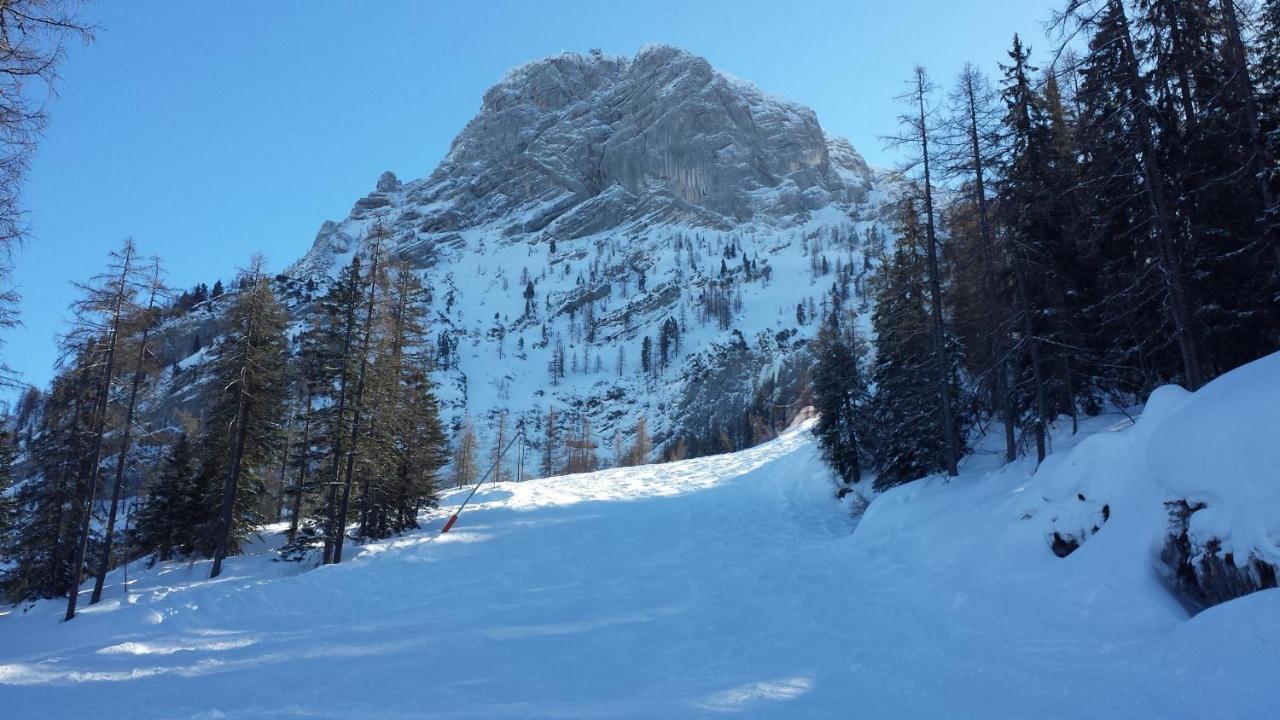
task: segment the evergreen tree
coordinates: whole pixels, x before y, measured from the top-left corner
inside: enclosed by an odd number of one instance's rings
[[[1007,109],[1005,118],[1006,144],[1001,191],[1001,204],[1015,291],[1016,322],[1021,331],[1020,341],[1013,350],[1026,359],[1033,402],[1029,425],[1034,438],[1038,463],[1045,459],[1048,428],[1054,416],[1050,403],[1049,371],[1044,339],[1054,337],[1056,328],[1048,327],[1047,318],[1061,321],[1062,313],[1047,312],[1053,303],[1048,296],[1057,295],[1052,288],[1056,281],[1047,270],[1054,267],[1055,248],[1064,242],[1059,234],[1063,227],[1053,212],[1057,189],[1046,175],[1051,169],[1049,128],[1042,102],[1032,87],[1029,53],[1015,34],[1002,92]]]
[[[855,484],[861,480],[864,427],[862,415],[866,400],[866,390],[860,367],[860,352],[854,335],[842,331],[837,315],[832,314],[820,329],[814,344],[813,401],[819,416],[813,430],[824,457],[845,484]]]
[[[339,488],[347,444],[347,435],[351,414],[350,390],[355,384],[354,346],[357,330],[357,319],[362,296],[361,287],[363,280],[361,256],[357,254],[348,266],[340,271],[336,280],[321,301],[321,313],[311,378],[315,385],[315,393],[325,403],[319,415],[318,444],[323,447],[329,461],[319,482],[327,488],[322,508],[322,517],[308,523],[307,536],[318,534],[324,539],[323,562],[328,565],[332,560],[338,524]],[[447,335],[441,334],[441,353],[449,347]]]
[[[436,474],[447,458],[448,444],[438,417],[438,405],[430,375],[430,355],[422,350],[426,312],[425,291],[419,278],[403,263],[394,265],[385,299],[385,320],[371,372],[367,403],[370,411],[367,450],[361,456],[360,538],[383,538],[417,526],[418,511],[436,501]]]
[[[207,478],[222,478],[217,504],[219,508],[209,544],[213,554],[212,578],[220,574],[224,557],[238,553],[243,540],[258,529],[263,519],[262,503],[266,500],[264,472],[278,440],[286,389],[286,317],[271,289],[262,256],[257,256],[241,277],[244,289],[237,292],[228,311],[228,329],[216,348],[211,367],[209,409],[202,470]]]
[[[1157,297],[1159,304],[1154,310],[1163,314],[1171,332],[1135,327],[1138,341],[1146,347],[1146,362],[1133,362],[1131,366],[1152,365],[1152,338],[1174,337],[1183,381],[1193,391],[1203,384],[1200,335],[1194,325],[1191,295],[1185,269],[1186,224],[1179,221],[1164,156],[1157,144],[1157,120],[1149,86],[1145,81],[1128,14],[1121,0],[1104,0],[1100,3],[1072,0],[1064,17],[1076,18],[1091,30],[1089,49],[1083,60],[1081,99],[1086,169],[1084,180],[1097,204],[1086,214],[1104,226],[1095,228],[1095,242],[1103,243],[1113,275],[1107,282],[1112,288],[1133,290],[1134,281],[1149,276],[1148,264],[1159,268],[1159,286],[1148,292],[1126,292],[1110,300],[1121,307],[1112,314],[1133,313],[1133,305],[1151,306],[1143,297]],[[1129,251],[1135,238],[1140,240],[1141,255]],[[1121,342],[1113,346],[1127,348],[1136,346]],[[1115,222],[1119,227],[1104,227]]]
[[[148,490],[147,496],[138,513],[134,527],[131,532],[131,544],[137,554],[154,556],[154,560],[165,561],[188,554],[201,542],[192,532],[205,520],[205,514],[199,507],[205,500],[196,483],[197,467],[194,451],[188,434],[184,431],[180,434],[166,455],[158,477]]]
[[[368,431],[361,422],[367,422],[365,402],[365,393],[374,341],[379,303],[379,292],[384,286],[386,277],[385,262],[385,242],[388,237],[386,230],[380,225],[375,225],[366,239],[366,252],[369,257],[370,269],[363,300],[363,319],[359,328],[359,344],[351,346],[358,352],[355,361],[356,371],[349,434],[347,441],[340,502],[336,514],[337,522],[333,537],[333,552],[331,560],[334,564],[340,563],[345,539],[352,491],[355,480],[355,464],[358,453],[363,452],[362,443]]]
[[[875,391],[870,404],[871,427],[875,428],[875,455],[879,470],[875,487],[884,488],[946,469],[947,445],[936,389],[926,379],[933,377],[940,362],[930,329],[931,321],[928,314],[927,265],[921,245],[927,242],[913,202],[908,200],[900,207],[898,229],[900,239],[890,263],[881,269],[875,280],[876,305],[872,317],[877,347],[872,375]],[[952,366],[948,375],[949,389],[955,393],[959,384]],[[952,427],[952,434],[962,436],[960,427]]]
[[[72,558],[85,505],[78,500],[84,492],[77,479],[87,476],[85,467],[91,446],[90,438],[98,395],[94,374],[88,371],[94,350],[85,350],[56,376],[41,408],[39,424],[29,449],[35,466],[31,475],[20,485],[14,498],[18,511],[17,521],[10,530],[1,556],[9,566],[3,581],[3,595],[13,602],[64,596],[72,586]]]

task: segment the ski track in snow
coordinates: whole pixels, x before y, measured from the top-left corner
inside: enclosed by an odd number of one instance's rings
[[[483,487],[448,536],[437,530],[465,493],[450,491],[420,533],[364,546],[347,563],[308,571],[261,555],[232,558],[218,581],[206,581],[208,562],[132,566],[127,600],[114,572],[104,602],[64,626],[56,601],[0,617],[0,713],[2,717],[254,718],[949,717],[1257,717],[1280,700],[1280,591],[1263,591],[1189,619],[1151,577],[1111,587],[1048,552],[1040,524],[1016,519],[1025,511],[1026,468],[979,475],[993,460],[979,448],[958,481],[924,480],[880,496],[857,528],[846,506],[831,501],[832,484],[803,428],[749,451],[690,461]],[[1115,417],[1091,420],[1090,432],[1106,430]]]

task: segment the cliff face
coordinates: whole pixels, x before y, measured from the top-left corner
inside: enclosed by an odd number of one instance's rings
[[[749,224],[781,228],[803,223],[810,211],[865,202],[874,176],[847,141],[826,138],[811,109],[766,95],[753,86],[714,70],[706,60],[670,46],[650,46],[629,59],[600,54],[555,56],[514,68],[485,94],[480,110],[456,138],[446,158],[428,178],[404,184],[385,174],[374,193],[358,202],[347,222],[325,226],[303,264],[309,270],[328,269],[332,254],[345,254],[361,230],[358,221],[376,216],[394,228],[404,250],[426,262],[435,248],[458,242],[457,233],[484,228],[506,237],[572,239],[603,232],[671,224],[726,230]]]

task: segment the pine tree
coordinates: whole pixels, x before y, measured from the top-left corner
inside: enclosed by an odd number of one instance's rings
[[[926,290],[928,271],[924,252],[920,247],[927,241],[913,202],[907,199],[899,210],[898,231],[901,238],[888,265],[881,268],[875,279],[876,305],[872,317],[877,347],[872,375],[875,391],[870,404],[870,426],[875,428],[875,455],[879,472],[875,483],[877,488],[884,488],[947,469],[947,446],[936,388],[926,380],[933,378],[940,363],[931,330],[931,320],[926,309],[930,301]],[[955,393],[957,382],[955,368],[951,366],[948,379],[949,389]],[[961,436],[960,427],[952,427],[952,434]]]
[[[845,484],[855,484],[861,480],[864,427],[862,414],[866,403],[866,390],[860,367],[861,353],[852,334],[842,331],[837,315],[831,314],[820,329],[814,344],[813,401],[819,416],[813,430],[825,459],[833,468]]]
[[[210,577],[219,576],[224,558],[239,551],[241,542],[258,528],[262,519],[261,503],[265,498],[264,471],[279,437],[286,387],[286,318],[271,289],[262,256],[257,256],[241,277],[242,290],[236,293],[228,312],[228,330],[217,346],[211,369],[208,427],[204,441],[203,471],[209,477],[222,477],[217,519],[212,534],[213,563]]]
[[[1026,355],[1034,401],[1030,424],[1035,442],[1038,463],[1044,461],[1049,424],[1053,418],[1049,402],[1050,390],[1044,340],[1054,332],[1037,319],[1048,316],[1049,302],[1043,297],[1051,279],[1042,273],[1051,267],[1052,246],[1060,242],[1053,216],[1048,210],[1054,201],[1053,190],[1045,175],[1049,168],[1047,124],[1042,106],[1031,85],[1029,54],[1015,34],[1002,92],[1008,110],[1004,121],[1007,135],[1001,192],[1001,200],[1015,290],[1016,317],[1022,336],[1015,350]],[[1040,291],[1034,293],[1031,278],[1037,264],[1041,272],[1035,273]]]
[[[322,309],[313,374],[316,392],[325,403],[319,418],[318,444],[325,448],[329,463],[320,482],[326,488],[322,520],[309,522],[307,535],[318,534],[323,538],[323,564],[332,562],[338,524],[339,488],[352,405],[350,398],[355,376],[353,344],[357,329],[357,318],[361,300],[362,268],[361,256],[356,255],[348,266],[343,268],[321,302]],[[442,333],[440,347],[443,354],[449,346],[448,336]]]
[[[1181,225],[1178,251],[1183,259],[1193,332],[1197,333],[1202,381],[1272,351],[1276,344],[1267,336],[1280,320],[1272,301],[1280,287],[1262,268],[1276,262],[1274,237],[1268,235],[1264,218],[1271,203],[1269,187],[1259,181],[1261,140],[1258,112],[1236,20],[1235,3],[1218,0],[1143,0],[1137,4],[1134,22],[1142,39],[1138,46],[1154,104],[1156,143],[1168,179],[1174,211]]]
[[[1176,341],[1183,382],[1193,391],[1203,384],[1199,333],[1195,330],[1190,293],[1184,267],[1185,225],[1179,223],[1165,166],[1165,157],[1157,145],[1154,106],[1135,45],[1131,24],[1122,0],[1103,0],[1100,8],[1085,0],[1072,0],[1064,16],[1076,18],[1092,30],[1088,52],[1083,60],[1082,121],[1085,127],[1086,175],[1084,179],[1103,208],[1091,209],[1088,216],[1112,223],[1120,217],[1117,209],[1104,206],[1138,197],[1145,199],[1145,207],[1129,207],[1129,227],[1116,229],[1135,236],[1141,231],[1150,254],[1117,267],[1123,276],[1112,281],[1114,287],[1122,288],[1144,273],[1146,261],[1151,259],[1160,272],[1162,308]],[[1102,242],[1113,242],[1117,232],[1110,231]],[[1139,298],[1130,297],[1120,302],[1138,304]],[[1114,250],[1123,255],[1124,246]]]
[[[153,555],[155,560],[163,561],[170,560],[190,552],[198,542],[191,531],[202,522],[201,513],[193,513],[204,500],[195,481],[197,473],[195,453],[188,435],[184,430],[178,437],[167,453],[158,477],[148,490],[147,498],[138,513],[135,525],[131,532],[131,545],[141,555]]]
[[[367,396],[370,413],[367,447],[361,458],[362,486],[359,535],[363,538],[384,538],[417,526],[418,512],[436,501],[436,474],[447,458],[448,444],[438,417],[438,405],[430,375],[430,355],[422,349],[425,332],[425,290],[417,276],[404,263],[394,263],[385,300],[385,321],[370,375],[370,385]]]

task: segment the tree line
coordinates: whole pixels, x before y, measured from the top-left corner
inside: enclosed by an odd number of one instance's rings
[[[1125,404],[1168,382],[1191,388],[1280,347],[1280,245],[1277,240],[1280,145],[1280,1],[1265,0],[1252,13],[1231,0],[1070,0],[1053,18],[1055,52],[1041,65],[1016,35],[995,81],[969,64],[943,98],[922,67],[910,79],[900,133],[891,141],[908,151],[894,220],[900,240],[873,277],[875,354],[870,357],[854,329],[855,307],[829,313],[816,342],[815,396],[822,415],[816,429],[824,453],[846,482],[855,483],[869,467],[881,488],[940,471],[953,476],[975,422],[1000,428],[1006,462],[1033,452],[1038,464],[1050,449],[1055,421],[1098,413],[1106,403]]]
[[[436,501],[438,471],[447,461],[448,445],[430,375],[433,357],[424,338],[428,301],[417,273],[387,252],[386,231],[375,225],[358,253],[308,309],[291,317],[277,296],[282,280],[270,278],[259,255],[242,271],[235,286],[217,298],[220,327],[203,363],[183,372],[186,388],[195,388],[197,414],[166,413],[161,406],[177,383],[174,374],[158,362],[154,334],[171,317],[174,303],[162,282],[159,261],[142,258],[132,240],[124,243],[103,273],[80,285],[72,328],[62,337],[62,359],[50,390],[17,418],[16,432],[7,436],[0,462],[20,456],[21,480],[14,487],[14,465],[4,465],[5,506],[0,509],[0,583],[10,601],[67,596],[67,620],[75,616],[82,578],[95,578],[90,604],[100,600],[108,571],[133,559],[209,558],[211,578],[268,523],[287,522],[284,557],[340,563],[348,542],[384,538],[417,526],[419,512]],[[132,511],[127,528],[120,525],[122,507]],[[146,435],[146,448],[134,447],[138,436]],[[157,418],[175,421],[155,428]]]

